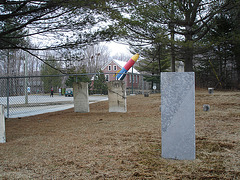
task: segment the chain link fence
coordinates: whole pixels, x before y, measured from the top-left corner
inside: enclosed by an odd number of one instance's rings
[[[90,74],[72,74],[62,75],[40,76],[33,76],[11,77],[0,77],[0,104],[3,104],[5,108],[5,114],[6,118],[10,118],[23,117],[21,116],[40,114],[44,112],[48,112],[67,109],[73,107],[73,97],[69,95],[68,88],[72,88],[73,82],[78,82],[83,81],[89,83],[89,96],[90,101],[94,101],[93,96],[102,96],[107,97],[108,90],[107,89],[107,76],[114,74],[106,74],[92,73]],[[124,79],[127,91],[127,95],[134,94],[141,94],[160,93],[160,79],[159,75],[157,76],[138,74],[132,74]]]

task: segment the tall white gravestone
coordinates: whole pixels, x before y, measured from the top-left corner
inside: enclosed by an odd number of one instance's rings
[[[109,108],[109,112],[127,112],[126,92],[126,89],[124,81],[116,80],[114,81],[112,81],[108,82],[108,94]]]
[[[74,103],[74,112],[79,112],[84,113],[89,112],[89,100],[88,87],[88,83],[86,82],[81,82],[77,83],[74,83],[73,86]]]
[[[5,121],[4,110],[4,106],[2,105],[0,105],[0,143],[6,143],[6,139],[5,126]]]
[[[162,147],[162,157],[164,158],[184,160],[191,160],[195,159],[195,81],[194,72],[162,72],[161,75],[161,125]]]

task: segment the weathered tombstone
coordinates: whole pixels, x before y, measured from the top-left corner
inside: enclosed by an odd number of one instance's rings
[[[195,80],[193,72],[162,72],[161,75],[161,125],[162,147],[162,157],[164,158],[184,160],[191,160],[195,159]]]
[[[109,112],[127,112],[126,92],[126,89],[124,81],[116,80],[114,81],[112,81],[108,82],[108,94],[109,108]]]
[[[180,61],[176,61],[175,64],[176,73],[177,72],[184,72],[184,62]]]
[[[0,143],[6,143],[6,139],[5,126],[5,121],[4,110],[4,106],[2,105],[0,105]]]
[[[213,92],[214,88],[208,88],[208,90],[209,94],[213,94]]]
[[[79,83],[74,83],[73,86],[74,105],[74,112],[79,112],[84,113],[89,112],[89,100],[88,87],[88,83],[86,82],[77,82]]]
[[[210,109],[210,105],[206,104],[204,104],[203,107],[203,111],[209,111]]]

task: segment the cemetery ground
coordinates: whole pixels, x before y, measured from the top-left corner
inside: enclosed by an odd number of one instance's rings
[[[161,114],[159,110],[160,102],[160,94],[150,94],[149,98],[142,95],[131,96],[127,97],[128,113],[108,113],[108,101],[90,104],[90,113],[74,113],[72,109],[63,111],[16,119],[6,119],[6,125],[7,143],[0,144],[0,179],[240,179],[240,92],[226,92],[214,91],[213,95],[208,94],[207,90],[196,90],[196,160],[174,160],[161,158]],[[203,104],[210,104],[210,112],[203,111]]]

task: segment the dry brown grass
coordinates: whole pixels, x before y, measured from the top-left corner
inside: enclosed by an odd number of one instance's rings
[[[143,95],[131,96],[127,98],[128,108],[128,113],[108,113],[108,102],[95,103],[90,105],[91,113],[74,113],[72,109],[64,111],[17,119],[6,119],[7,143],[0,145],[0,179],[240,179],[240,92],[215,92],[214,95],[210,95],[205,91],[198,90],[196,93],[196,160],[190,161],[186,160],[182,161],[165,159],[161,158],[161,130],[159,106],[160,106],[160,95],[150,95],[150,97],[143,97]],[[209,112],[204,112],[202,108],[203,104],[210,104],[211,107]]]

